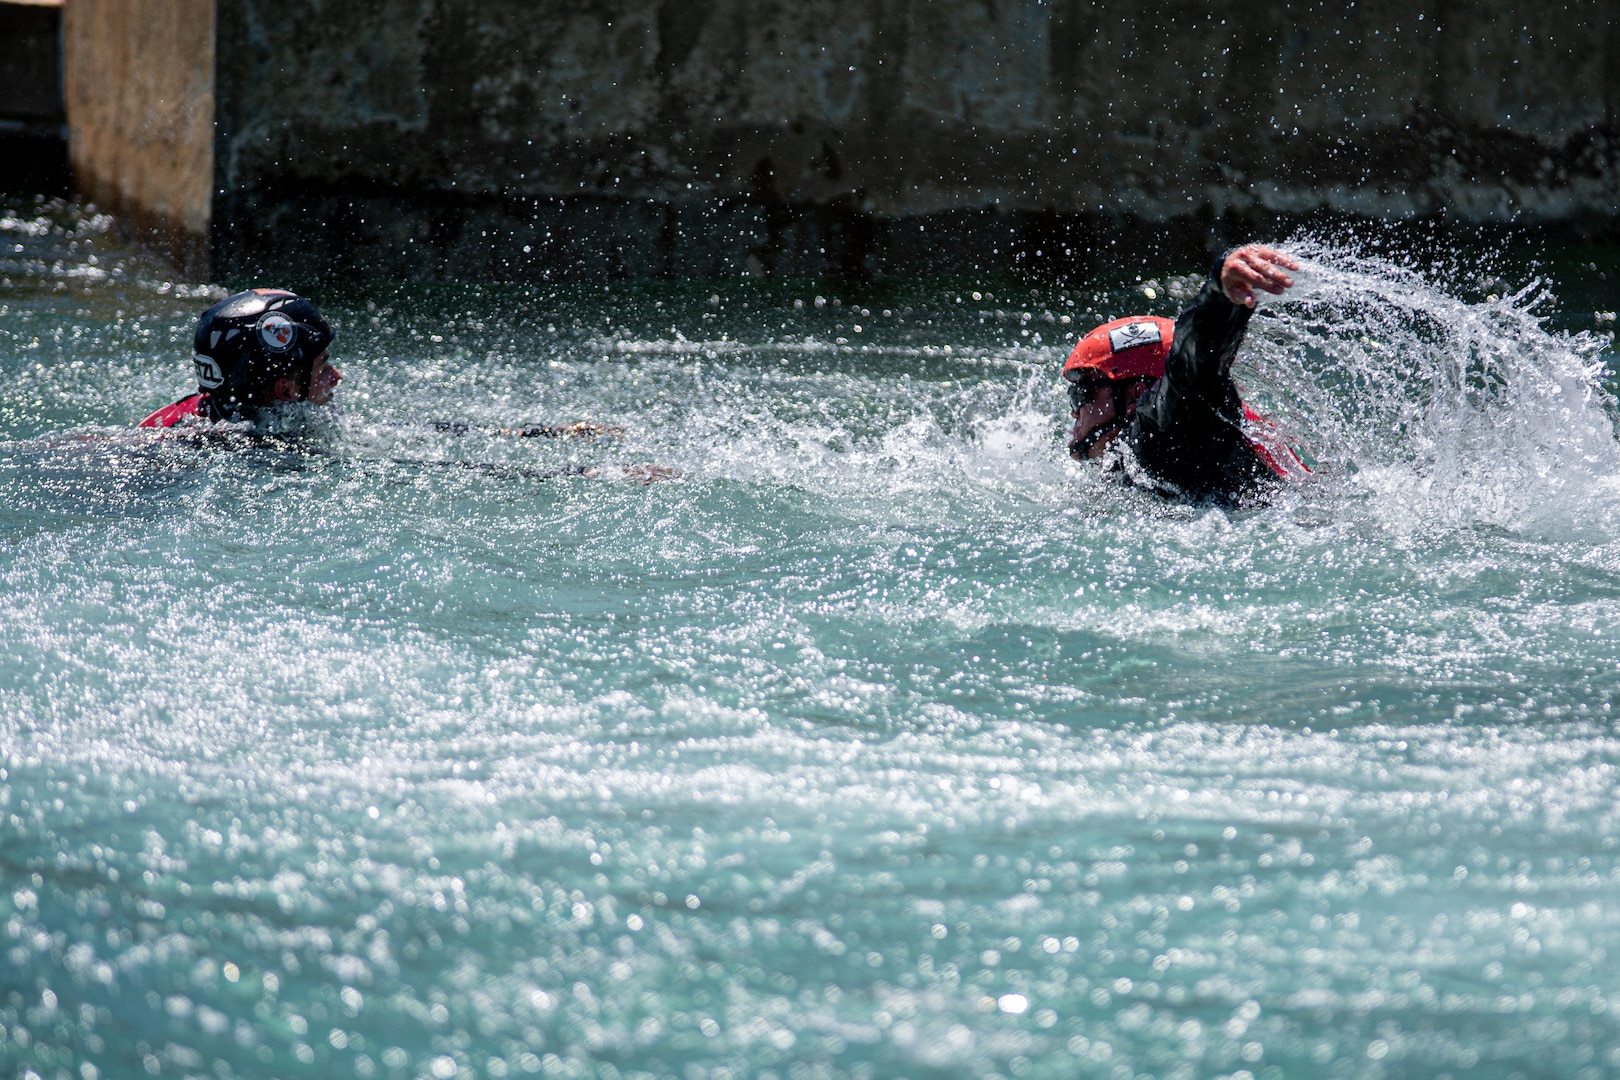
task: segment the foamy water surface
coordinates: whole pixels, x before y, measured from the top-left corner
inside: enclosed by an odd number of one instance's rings
[[[1061,358],[1092,323],[1135,310],[1171,315],[1192,284],[1177,275],[1069,290],[999,279],[858,285],[812,282],[496,286],[360,283],[309,289],[338,328],[339,408],[283,416],[273,438],[184,439],[131,430],[144,413],[188,392],[191,325],[218,291],[171,282],[82,211],[13,205],[0,222],[0,1061],[17,1077],[712,1077],[1604,1077],[1620,1071],[1620,742],[1611,708],[1620,685],[1620,465],[1603,298],[1620,256],[1590,251],[1517,276],[1474,255],[1419,264],[1374,244],[1295,238],[1301,286],[1255,318],[1239,380],[1317,464],[1316,479],[1242,511],[1168,504],[1062,455]],[[584,443],[510,437],[499,428],[582,418],[623,426],[626,437]],[[643,485],[627,465],[678,469],[679,478]]]

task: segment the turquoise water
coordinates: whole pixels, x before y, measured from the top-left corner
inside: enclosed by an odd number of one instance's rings
[[[1225,511],[1166,504],[1063,457],[1055,370],[1078,332],[1131,309],[1170,313],[1190,284],[1176,273],[1071,290],[1000,280],[859,285],[797,282],[544,287],[366,283],[309,289],[339,329],[340,409],[284,417],[275,439],[186,440],[130,430],[144,413],[187,392],[191,320],[218,292],[176,283],[73,209],[11,205],[0,225],[0,1073],[22,1077],[1112,1077],[1601,1077],[1620,1073],[1620,543],[1620,461],[1607,368],[1620,255],[1595,248],[1499,265],[1478,254],[1418,263],[1372,244],[1294,239],[1307,270],[1292,300],[1264,305],[1239,374],[1248,389],[1319,462],[1318,480],[1259,508]],[[625,439],[572,443],[502,437],[483,429],[585,417],[623,426]],[[677,468],[679,479],[642,485],[622,465]]]

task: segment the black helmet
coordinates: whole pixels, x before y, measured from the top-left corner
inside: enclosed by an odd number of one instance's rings
[[[194,340],[194,359],[200,392],[209,394],[214,413],[221,418],[250,414],[254,407],[268,401],[276,379],[294,377],[306,394],[314,361],[326,351],[335,334],[310,301],[285,290],[255,289],[233,295],[205,311],[199,319]]]

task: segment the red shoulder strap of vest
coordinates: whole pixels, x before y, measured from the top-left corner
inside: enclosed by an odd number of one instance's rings
[[[208,398],[208,394],[198,393],[182,399],[155,411],[140,422],[138,426],[144,428],[169,428],[189,418],[202,416]]]
[[[1272,473],[1281,478],[1286,479],[1313,472],[1310,468],[1286,442],[1274,424],[1267,418],[1244,403],[1243,410],[1249,444],[1256,454]]]

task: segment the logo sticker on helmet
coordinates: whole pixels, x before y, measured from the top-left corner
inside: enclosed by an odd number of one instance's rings
[[[257,323],[257,330],[262,341],[270,351],[279,353],[288,351],[294,344],[297,334],[296,326],[290,318],[279,312],[268,312]]]
[[[1131,323],[1109,331],[1109,340],[1113,352],[1119,352],[1132,348],[1149,344],[1157,344],[1162,342],[1162,334],[1158,324],[1149,320]]]
[[[194,353],[194,364],[197,374],[199,385],[205,389],[213,389],[221,385],[224,381],[224,375],[215,359],[200,353]]]

